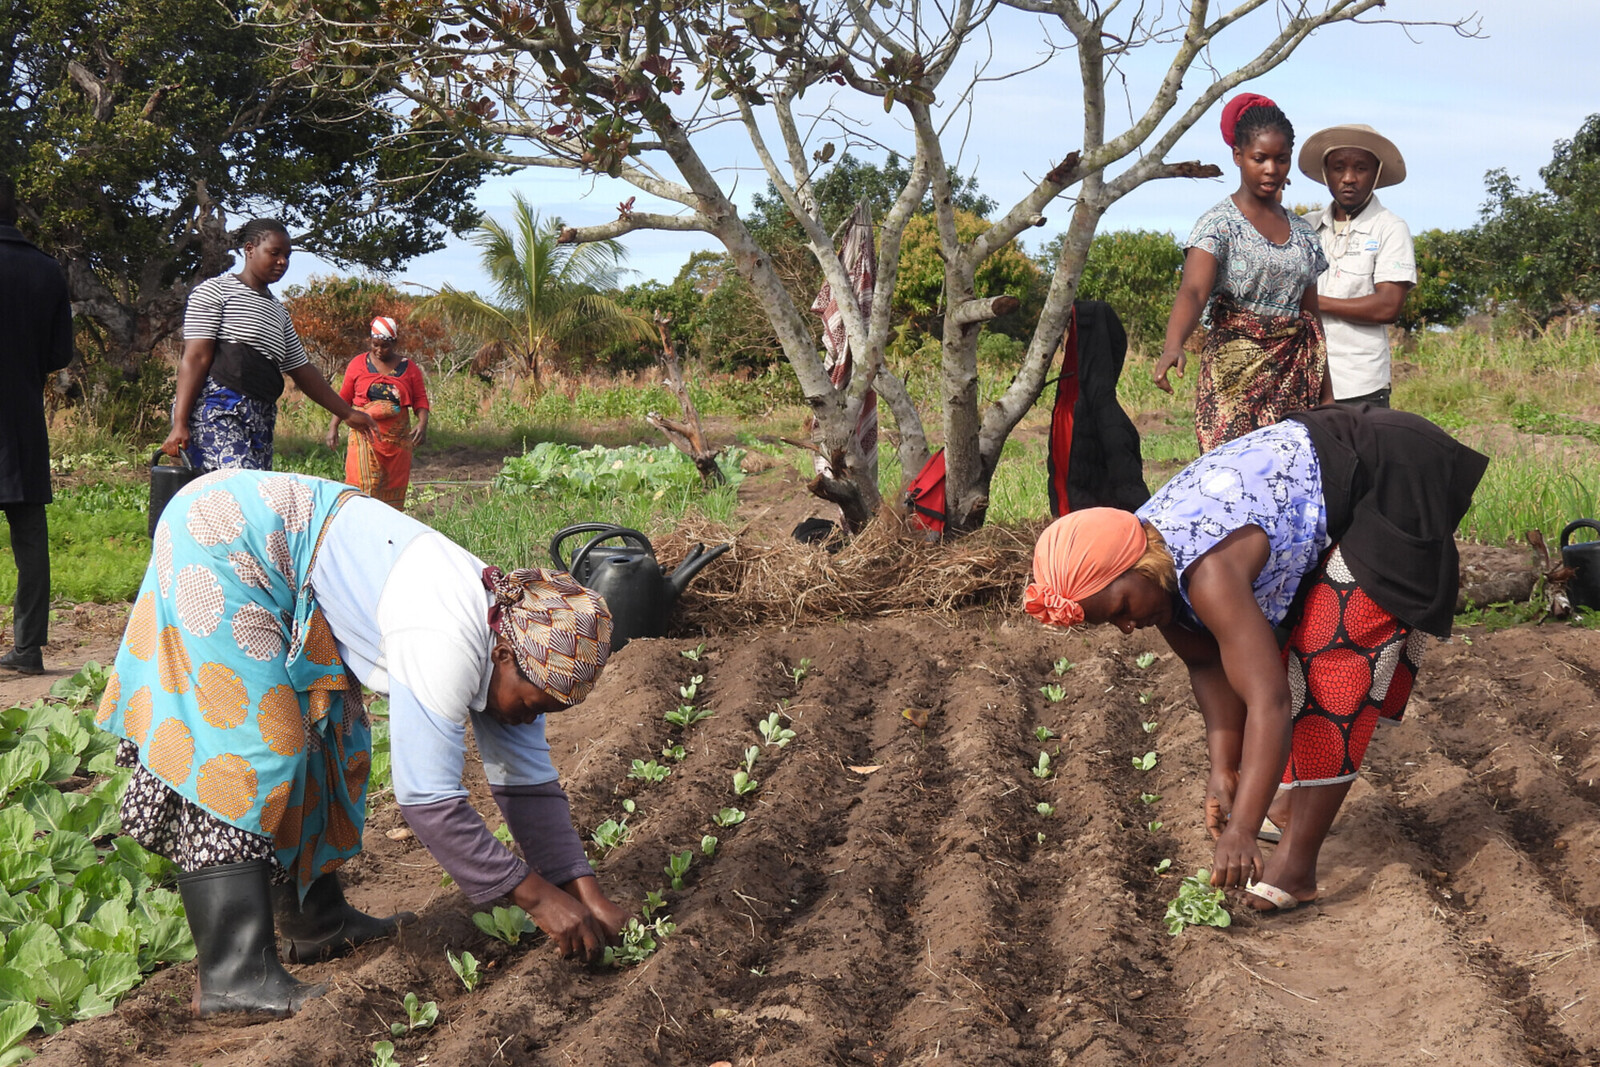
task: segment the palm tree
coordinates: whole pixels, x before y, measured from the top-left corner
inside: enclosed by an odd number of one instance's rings
[[[494,286],[494,301],[447,285],[418,304],[416,314],[443,313],[459,328],[485,342],[480,354],[495,348],[512,353],[539,388],[542,361],[564,349],[595,346],[620,337],[650,338],[651,323],[607,294],[616,290],[625,250],[614,240],[579,245],[559,244],[560,220],[544,222],[520,193],[514,195],[513,219],[509,228],[488,217],[477,227],[471,239],[482,249],[481,261]]]

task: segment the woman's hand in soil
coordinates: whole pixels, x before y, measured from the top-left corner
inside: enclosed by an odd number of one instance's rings
[[[1221,838],[1227,827],[1232,811],[1239,776],[1237,771],[1213,769],[1208,782],[1205,804],[1206,827],[1214,841]]]
[[[1247,832],[1241,827],[1233,827],[1223,832],[1217,840],[1214,855],[1211,882],[1212,886],[1243,888],[1249,881],[1260,879],[1263,869],[1263,862],[1253,832]]]
[[[606,927],[580,899],[556,887],[533,871],[512,892],[513,899],[554,942],[563,958],[579,957],[586,962],[596,962],[607,945],[616,943],[617,935]]]
[[[567,883],[562,887],[568,894],[579,900],[613,937],[612,944],[619,943],[615,939],[620,937],[620,932],[627,922],[630,915],[609,899],[600,889],[597,879],[591,876],[586,876]]]

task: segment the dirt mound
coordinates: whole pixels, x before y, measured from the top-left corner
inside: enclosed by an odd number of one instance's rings
[[[400,1064],[929,1064],[1500,1064],[1571,1065],[1600,1063],[1600,994],[1594,928],[1600,919],[1599,646],[1593,634],[1554,626],[1462,635],[1431,653],[1405,724],[1383,731],[1325,849],[1318,902],[1268,919],[1235,908],[1235,927],[1168,937],[1160,919],[1180,875],[1210,861],[1201,815],[1205,744],[1183,670],[1155,635],[1050,633],[1019,614],[973,609],[943,621],[912,617],[709,636],[698,662],[679,655],[700,639],[632,641],[585,704],[550,720],[550,734],[579,825],[587,831],[635,800],[631,840],[597,862],[604,886],[629,907],[665,884],[668,851],[696,849],[684,890],[665,893],[678,930],[648,962],[627,971],[593,971],[557,960],[541,935],[512,950],[477,932],[468,905],[415,840],[389,838],[400,822],[392,802],[376,806],[363,855],[349,868],[350,898],[371,910],[414,908],[423,918],[397,940],[297,971],[334,988],[294,1019],[239,1026],[198,1023],[187,1015],[193,965],[158,973],[110,1015],[72,1026],[40,1044],[39,1064],[368,1064],[408,991],[440,1005],[438,1026],[396,1040]],[[788,747],[762,749],[753,797],[735,798],[730,780],[761,719],[776,710],[797,734]],[[657,786],[626,778],[628,764],[682,740],[688,756]],[[663,721],[693,674],[714,717],[684,731]],[[467,994],[446,963],[445,949],[472,951],[487,967],[483,986]],[[743,825],[719,830],[711,815],[735,804],[749,813]],[[1158,752],[1154,770],[1136,771],[1131,756]],[[1049,778],[1033,776],[1041,749],[1052,755]],[[721,838],[711,859],[698,851],[703,834]]]

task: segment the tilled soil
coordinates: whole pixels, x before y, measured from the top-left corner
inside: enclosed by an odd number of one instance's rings
[[[368,1064],[408,991],[440,1005],[439,1025],[396,1040],[398,1063],[425,1064],[1046,1065],[1572,1065],[1600,1063],[1600,747],[1600,645],[1593,633],[1560,626],[1464,631],[1431,652],[1405,722],[1380,733],[1323,854],[1318,901],[1290,913],[1258,917],[1233,900],[1234,927],[1168,936],[1160,919],[1181,875],[1210,862],[1201,809],[1206,767],[1202,731],[1182,668],[1154,634],[1052,633],[1019,614],[972,611],[953,619],[905,618],[709,636],[698,662],[680,655],[700,639],[637,640],[618,654],[591,699],[549,723],[577,823],[586,832],[635,799],[631,841],[596,862],[603,886],[628,907],[665,885],[668,851],[696,849],[684,890],[665,892],[677,931],[646,964],[615,972],[560,961],[541,934],[512,950],[477,931],[470,906],[415,840],[389,837],[401,824],[391,799],[375,804],[364,853],[347,870],[351,900],[373,911],[412,908],[422,919],[392,942],[368,945],[347,959],[293,969],[333,988],[293,1019],[246,1024],[197,1023],[187,1012],[193,965],[158,972],[111,1015],[75,1025],[38,1044],[40,1065]],[[763,748],[753,798],[735,799],[730,780],[761,719],[776,710],[798,734],[785,749]],[[661,785],[627,779],[628,764],[681,740],[689,755]],[[713,717],[682,732],[662,719],[694,674]],[[446,949],[472,951],[487,967],[483,986],[467,994],[446,963]],[[711,815],[735,803],[749,813],[742,826],[718,830]],[[1032,775],[1041,748],[1052,756],[1049,778]],[[1155,769],[1136,771],[1131,758],[1155,749]],[[712,859],[698,849],[703,834],[721,838]]]

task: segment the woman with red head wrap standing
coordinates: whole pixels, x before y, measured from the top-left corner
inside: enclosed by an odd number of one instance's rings
[[[1168,372],[1175,368],[1181,377],[1187,364],[1183,344],[1203,317],[1209,326],[1196,391],[1196,433],[1202,452],[1288,415],[1333,400],[1327,373],[1326,344],[1317,311],[1316,282],[1328,265],[1314,230],[1278,202],[1288,181],[1294,142],[1293,126],[1270,99],[1254,94],[1243,94],[1231,100],[1222,113],[1222,134],[1242,175],[1239,189],[1200,218],[1189,238],[1180,289],[1169,319],[1163,352],[1153,372],[1156,385],[1171,393]]]
[[[339,394],[344,400],[372,417],[379,432],[371,435],[351,434],[346,457],[346,482],[403,512],[410,478],[413,450],[425,441],[431,409],[424,376],[415,362],[402,357],[398,349],[398,326],[394,318],[380,315],[371,321],[370,350],[353,357],[346,370]],[[330,449],[337,446],[339,415],[332,416],[326,440]],[[410,410],[418,414],[414,429],[410,421]]]

